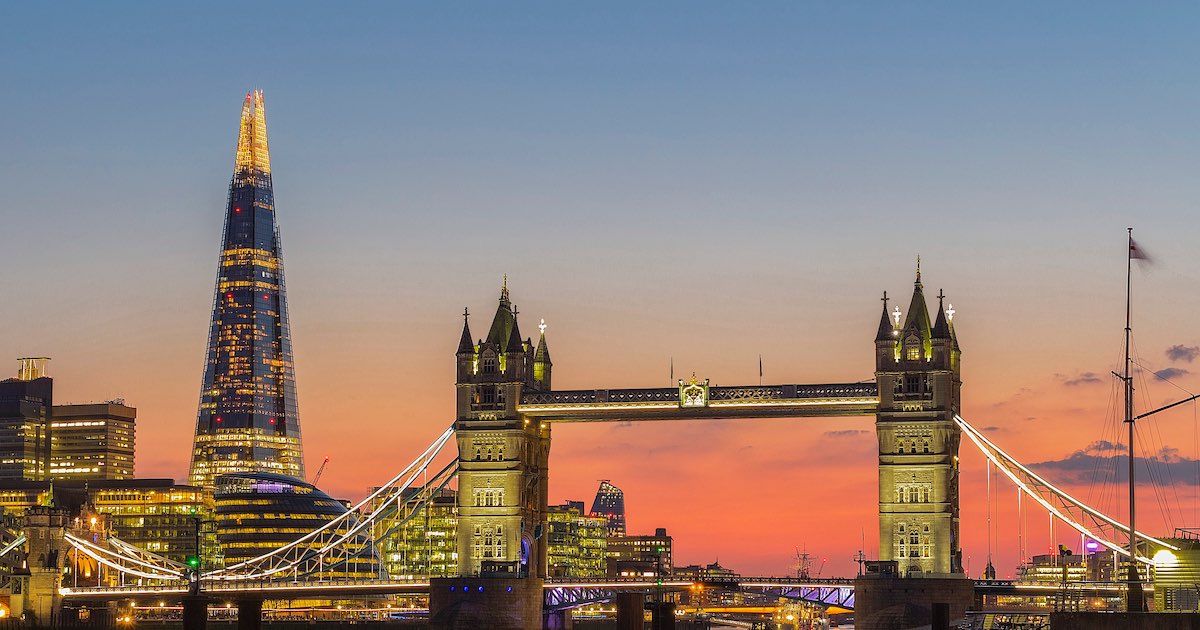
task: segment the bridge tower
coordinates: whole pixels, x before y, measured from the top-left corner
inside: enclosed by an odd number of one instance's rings
[[[14,615],[21,617],[30,627],[53,627],[57,625],[57,616],[61,608],[62,600],[59,591],[67,562],[69,546],[65,539],[65,534],[69,520],[67,512],[57,508],[39,505],[26,509],[23,527],[27,540],[27,569],[15,571],[11,583],[11,609]]]
[[[937,318],[932,325],[924,296],[919,261],[912,297],[902,326],[898,308],[889,314],[886,294],[876,341],[876,376],[880,400],[876,420],[879,461],[880,560],[896,562],[898,574],[912,576],[950,576],[963,574],[959,530],[959,495],[958,462],[960,431],[952,418],[959,413],[961,396],[960,351],[952,322],[953,309],[946,306],[943,293],[939,292]]]
[[[542,624],[542,581],[546,576],[547,539],[544,529],[548,490],[549,425],[522,417],[517,410],[523,390],[550,390],[552,366],[543,328],[536,348],[530,339],[522,339],[517,317],[505,280],[496,311],[485,339],[472,341],[467,311],[457,353],[457,413],[455,427],[458,450],[458,550],[459,578],[431,583],[431,623],[434,628],[523,628]]]

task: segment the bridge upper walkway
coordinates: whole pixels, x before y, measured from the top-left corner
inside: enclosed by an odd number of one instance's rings
[[[803,384],[723,387],[681,381],[680,387],[628,389],[571,390],[523,393],[517,411],[523,415],[551,422],[611,422],[624,421],[785,417],[859,416],[875,414],[878,406],[878,391],[876,382],[807,385]]]

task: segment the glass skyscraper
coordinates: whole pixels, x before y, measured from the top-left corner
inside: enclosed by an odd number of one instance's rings
[[[304,471],[293,362],[280,241],[275,215],[263,93],[256,90],[247,94],[242,108],[234,171],[229,190],[224,230],[189,479],[191,484],[212,490],[216,477],[225,473],[269,472],[303,479]]]
[[[608,480],[601,480],[597,493],[591,507],[590,516],[606,518],[608,525],[608,537],[621,537],[626,535],[626,524],[624,498],[623,491]]]

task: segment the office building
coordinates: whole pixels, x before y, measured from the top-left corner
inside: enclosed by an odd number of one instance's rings
[[[211,518],[201,489],[195,486],[175,484],[172,479],[129,479],[125,480],[88,480],[83,486],[87,491],[89,502],[96,512],[108,515],[111,526],[111,534],[123,541],[151,552],[182,563],[192,556],[198,555],[197,541],[205,551],[206,565],[212,565],[211,536],[206,534],[203,523]]]
[[[211,489],[217,476],[228,473],[264,472],[304,478],[304,471],[292,349],[278,227],[276,223],[263,96],[261,90],[248,93],[243,105],[233,175],[229,188],[224,230],[189,479],[191,484]]]
[[[598,489],[590,510],[590,515],[594,517],[604,517],[607,521],[608,537],[622,537],[626,535],[625,509],[623,491],[608,480],[602,480]]]
[[[443,489],[434,494],[426,505],[419,505],[418,488],[411,488],[398,509],[392,510],[390,506],[372,506],[372,510],[387,509],[391,512],[382,514],[376,519],[377,547],[388,575],[395,579],[411,579],[425,577],[445,577],[457,575],[458,569],[457,538],[458,515],[456,490]]]
[[[0,480],[45,480],[49,474],[51,461],[51,425],[53,382],[46,374],[46,358],[21,358],[17,377],[0,381]]]
[[[346,513],[347,507],[307,482],[282,475],[260,472],[228,474],[217,477],[214,493],[214,515],[216,536],[225,567],[269,553],[302,537]],[[319,567],[304,575],[293,576],[308,580],[331,579],[373,579],[385,577],[368,529],[354,535],[338,548],[349,552],[343,557],[328,557]],[[358,522],[354,517],[350,517],[335,529],[341,533],[348,533]],[[301,544],[315,551],[319,542],[311,540]]]
[[[586,515],[583,502],[568,502],[562,505],[549,506],[547,514],[548,556],[547,568],[549,577],[562,578],[583,578],[604,577],[606,573],[606,547],[608,521],[604,518]]]
[[[114,400],[109,402],[90,404],[56,405],[52,408],[50,477],[54,479],[133,479],[134,473],[135,429],[136,409],[125,405],[123,400]]]
[[[73,514],[91,511],[105,515],[112,536],[156,554],[181,562],[196,554],[196,535],[197,517],[207,521],[209,517],[201,488],[176,484],[170,479],[67,479],[50,481],[0,480],[0,505],[4,518],[20,518],[29,508],[40,505],[52,505]],[[201,546],[212,536],[202,536]]]
[[[672,537],[668,535],[665,528],[657,528],[654,535],[626,536],[607,539],[607,577],[628,577],[662,575],[670,575],[673,569],[672,552]]]

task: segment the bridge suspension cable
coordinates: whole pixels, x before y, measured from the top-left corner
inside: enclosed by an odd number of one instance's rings
[[[65,533],[65,539],[77,552],[81,552],[98,562],[121,573],[154,580],[177,581],[183,579],[182,573],[136,557],[107,549],[69,533]]]
[[[955,422],[987,458],[1012,481],[1023,492],[1080,533],[1091,538],[1111,550],[1126,556],[1130,555],[1129,550],[1115,540],[1122,535],[1128,540],[1129,527],[1085,504],[1038,475],[1003,450],[960,416],[955,415]],[[1171,550],[1179,548],[1138,530],[1137,537]],[[1139,555],[1135,559],[1145,564],[1153,564],[1150,558]]]
[[[226,581],[259,580],[282,574],[305,575],[322,570],[326,567],[345,563],[363,552],[362,547],[372,542],[364,531],[387,511],[380,510],[367,514],[367,507],[374,505],[387,507],[404,500],[403,495],[429,467],[453,435],[453,426],[443,432],[427,449],[386,483],[356,504],[351,509],[296,540],[270,552],[226,567],[202,573],[201,579]]]

